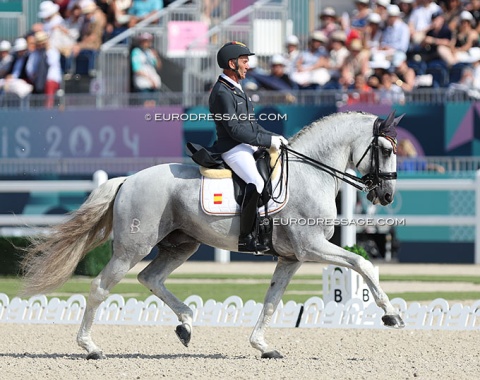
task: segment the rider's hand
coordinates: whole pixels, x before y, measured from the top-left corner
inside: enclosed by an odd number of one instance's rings
[[[271,139],[271,148],[276,149],[274,150],[279,150],[282,144],[284,145],[288,145],[288,141],[282,136],[272,136]]]

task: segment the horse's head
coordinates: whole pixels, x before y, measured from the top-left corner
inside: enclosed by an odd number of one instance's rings
[[[363,175],[362,179],[367,187],[368,191],[367,199],[374,204],[388,205],[393,202],[397,175],[396,170],[396,127],[404,115],[402,115],[396,118],[393,111],[386,120],[376,119],[373,130],[373,138],[367,148],[357,148],[353,155],[354,159],[359,156],[360,158],[355,160],[357,168]]]

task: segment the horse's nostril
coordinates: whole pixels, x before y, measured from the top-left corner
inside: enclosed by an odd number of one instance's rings
[[[390,193],[386,193],[385,196],[385,200],[390,203],[391,201],[392,203],[393,198],[391,194]]]

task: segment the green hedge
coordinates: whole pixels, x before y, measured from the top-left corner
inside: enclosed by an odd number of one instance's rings
[[[0,275],[18,275],[20,272],[20,261],[21,263],[23,253],[21,249],[27,247],[29,243],[28,239],[24,237],[0,237]],[[107,242],[91,251],[86,256],[78,265],[74,274],[88,276],[97,276],[111,258],[112,254],[112,241],[107,241]]]

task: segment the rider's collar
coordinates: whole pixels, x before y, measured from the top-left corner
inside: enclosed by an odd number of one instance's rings
[[[238,89],[243,92],[242,86],[238,83],[234,81],[226,75],[223,73],[219,76],[226,81],[231,85],[232,85]]]

